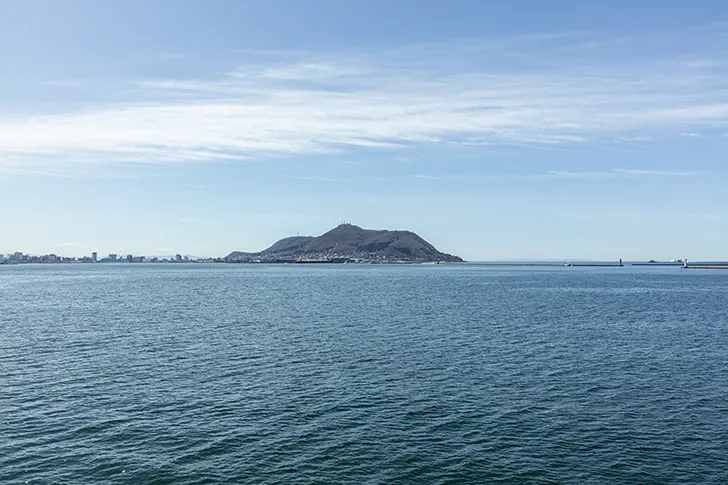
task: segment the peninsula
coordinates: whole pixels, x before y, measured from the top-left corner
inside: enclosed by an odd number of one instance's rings
[[[296,236],[282,239],[263,251],[254,253],[235,251],[226,256],[224,261],[234,263],[324,263],[328,262],[335,263],[351,262],[356,263],[439,263],[464,262],[460,257],[438,251],[434,246],[416,234],[410,231],[367,230],[352,224],[342,224],[318,237]]]

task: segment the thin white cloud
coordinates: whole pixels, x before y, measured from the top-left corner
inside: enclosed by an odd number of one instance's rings
[[[572,171],[551,171],[546,172],[546,177],[553,178],[607,178],[616,177],[617,175],[614,171],[578,171],[580,172]]]
[[[699,172],[672,171],[633,169],[613,169],[608,171],[548,171],[545,177],[554,178],[589,178],[587,179],[600,178],[633,177],[692,177],[706,174]]]
[[[286,175],[282,178],[293,180],[306,181],[319,182],[342,183],[347,181],[342,179],[324,176],[319,175],[303,176]]]
[[[219,188],[218,186],[196,183],[184,183],[179,185],[182,187],[195,189],[210,190],[218,190]]]
[[[694,133],[690,132],[692,133],[681,133],[681,136],[693,138],[700,138],[703,136],[699,133]]]
[[[372,52],[349,55],[282,54],[232,69],[230,73],[213,78],[144,80],[130,83],[135,99],[49,115],[29,113],[24,117],[0,117],[0,173],[74,173],[86,167],[174,163],[235,162],[252,158],[320,154],[357,149],[393,150],[400,147],[436,145],[446,147],[526,144],[539,147],[563,147],[607,140],[643,140],[679,131],[686,136],[698,135],[697,130],[728,122],[728,75],[726,64],[703,56],[690,62],[682,53],[649,62],[611,61],[595,67],[593,58],[607,58],[614,45],[604,39],[588,39],[582,34],[526,36],[503,39],[471,39],[437,45],[429,44],[395,49],[390,53]],[[601,172],[578,175],[555,172],[550,176],[606,176]],[[527,67],[513,67],[513,58],[528,58]],[[576,38],[582,40],[583,51],[567,47]]]
[[[440,176],[429,175],[423,174],[416,174],[411,176],[414,178],[429,180],[441,180],[444,178]]]
[[[688,177],[704,175],[704,173],[700,172],[673,171],[651,170],[629,169],[614,169],[613,171],[617,173],[625,174],[629,175],[646,176],[669,176]]]

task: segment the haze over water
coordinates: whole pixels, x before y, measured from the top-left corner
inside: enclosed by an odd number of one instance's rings
[[[492,268],[461,266],[253,265],[130,265],[0,266],[0,483],[62,484],[345,483],[529,483],[728,484],[728,314],[728,273],[670,268]]]

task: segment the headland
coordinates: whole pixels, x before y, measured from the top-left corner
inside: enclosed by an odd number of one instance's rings
[[[224,260],[231,263],[353,263],[366,264],[387,263],[391,264],[432,263],[448,263],[465,262],[460,257],[441,252],[428,242],[414,232],[402,230],[368,230],[352,224],[345,223],[317,237],[305,236],[295,236],[282,239],[263,251],[252,253],[239,251],[235,251],[227,255]]]

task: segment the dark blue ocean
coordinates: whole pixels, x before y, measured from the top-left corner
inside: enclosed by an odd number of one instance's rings
[[[315,265],[96,265],[0,266],[0,484],[491,484],[728,484],[728,271],[668,268],[504,268],[434,265],[403,266]]]

